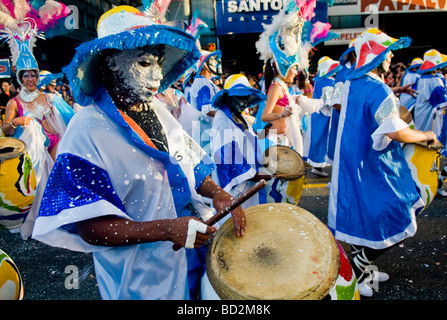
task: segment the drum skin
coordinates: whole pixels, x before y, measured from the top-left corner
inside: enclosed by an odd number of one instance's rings
[[[25,144],[20,140],[13,138],[0,138],[0,228],[9,229],[13,229],[21,226],[24,222],[34,200],[36,189],[36,178],[31,159],[27,153]]]
[[[247,218],[248,227],[243,237],[235,237],[232,221],[228,220],[218,230],[209,249],[207,257],[207,275],[212,286],[220,299],[243,300],[265,299],[288,300],[318,300],[327,296],[334,285],[338,276],[340,264],[340,253],[336,242],[330,230],[319,220],[315,216],[303,209],[286,203],[263,204],[248,208],[244,210]]]
[[[0,249],[0,300],[22,300],[24,292],[22,280],[20,273],[17,267],[13,261],[4,251]]]

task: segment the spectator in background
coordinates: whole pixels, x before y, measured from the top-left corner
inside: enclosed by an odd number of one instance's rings
[[[10,90],[10,85],[8,81],[7,80],[3,80],[2,82],[1,80],[1,87],[2,91],[0,94],[0,126],[2,122],[5,114],[6,106],[8,102],[13,96],[12,92]]]

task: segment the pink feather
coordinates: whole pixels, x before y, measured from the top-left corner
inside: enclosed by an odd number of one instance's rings
[[[305,19],[309,21],[313,18],[317,0],[297,0],[300,10],[300,16]]]
[[[317,21],[317,22],[313,24],[313,27],[310,34],[310,40],[311,42],[315,42],[315,40],[318,40],[326,37],[331,27],[330,23],[323,23],[319,21]]]
[[[1,2],[5,8],[9,11],[8,14],[14,18],[15,18],[14,11],[14,3],[13,5],[12,1],[8,0],[1,0]]]

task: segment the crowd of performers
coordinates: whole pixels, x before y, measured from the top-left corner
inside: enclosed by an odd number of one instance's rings
[[[389,87],[384,77],[389,70],[393,51],[410,46],[410,38],[395,39],[376,29],[368,29],[354,40],[340,57],[319,58],[312,98],[293,84],[298,74],[305,74],[309,66],[309,49],[331,36],[326,24],[309,22],[313,16],[314,1],[290,1],[266,27],[255,46],[265,65],[261,88],[254,87],[243,74],[228,75],[220,88],[212,80],[221,74],[221,53],[201,50],[196,35],[163,24],[158,11],[152,7],[143,13],[130,6],[119,6],[105,13],[98,22],[98,38],[79,46],[71,63],[62,70],[68,80],[79,109],[70,108],[61,96],[40,91],[39,68],[32,54],[33,39],[46,30],[37,22],[31,6],[20,17],[8,10],[11,19],[2,18],[4,37],[8,38],[21,92],[8,102],[2,128],[2,134],[23,140],[31,157],[37,179],[35,199],[25,221],[18,229],[24,239],[32,238],[50,245],[93,254],[99,289],[102,299],[194,299],[200,296],[200,283],[204,269],[205,244],[219,227],[204,224],[214,213],[225,209],[234,198],[262,179],[271,180],[273,175],[262,170],[262,155],[270,146],[281,145],[294,149],[312,168],[314,174],[327,175],[321,168],[332,165],[327,225],[337,240],[351,245],[351,261],[361,296],[373,295],[367,269],[380,255],[416,233],[416,216],[426,207],[427,202],[414,180],[402,148],[402,144],[447,142],[446,114],[447,98],[445,80],[436,73],[447,64],[447,56],[431,49],[410,66],[399,87]],[[269,202],[266,191],[262,190],[231,212],[235,235],[242,238],[249,225],[243,208]],[[439,192],[444,196],[442,185],[447,173],[445,168],[439,176]],[[412,115],[412,122],[403,121],[401,105]],[[374,274],[378,281],[389,280],[385,272]],[[55,20],[63,16],[64,8],[59,6]],[[252,116],[246,112],[254,108],[258,111]],[[180,77],[184,87],[175,87]],[[172,250],[173,244],[187,249]],[[47,86],[55,77],[48,77]]]

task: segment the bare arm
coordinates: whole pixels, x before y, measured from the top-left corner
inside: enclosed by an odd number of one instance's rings
[[[425,132],[414,130],[408,127],[405,128],[396,132],[386,134],[391,139],[400,143],[408,143],[423,142],[427,142],[429,145],[434,143],[437,139],[435,134],[433,132],[429,131]]]
[[[277,85],[272,85],[268,93],[267,99],[261,119],[264,122],[269,122],[277,120],[290,116],[291,112],[286,108],[281,112],[280,113],[276,112],[273,112],[274,108],[276,105],[277,101],[283,97],[283,94],[281,88]]]
[[[156,220],[152,221],[138,222],[112,215],[90,219],[76,223],[77,230],[81,238],[88,243],[92,245],[105,246],[120,246],[131,245],[161,241],[171,241],[175,244],[184,247],[186,242],[188,227],[188,223],[190,219],[197,219],[193,217],[185,217],[174,219]],[[216,232],[216,228],[207,226],[207,235],[197,232],[196,236],[195,247],[200,247],[209,239],[209,235]]]
[[[18,107],[16,102],[13,98],[7,103],[4,120],[2,127],[2,130],[5,135],[9,136],[13,135],[15,130],[17,126],[24,126],[34,119],[30,117],[17,117],[17,113]]]

